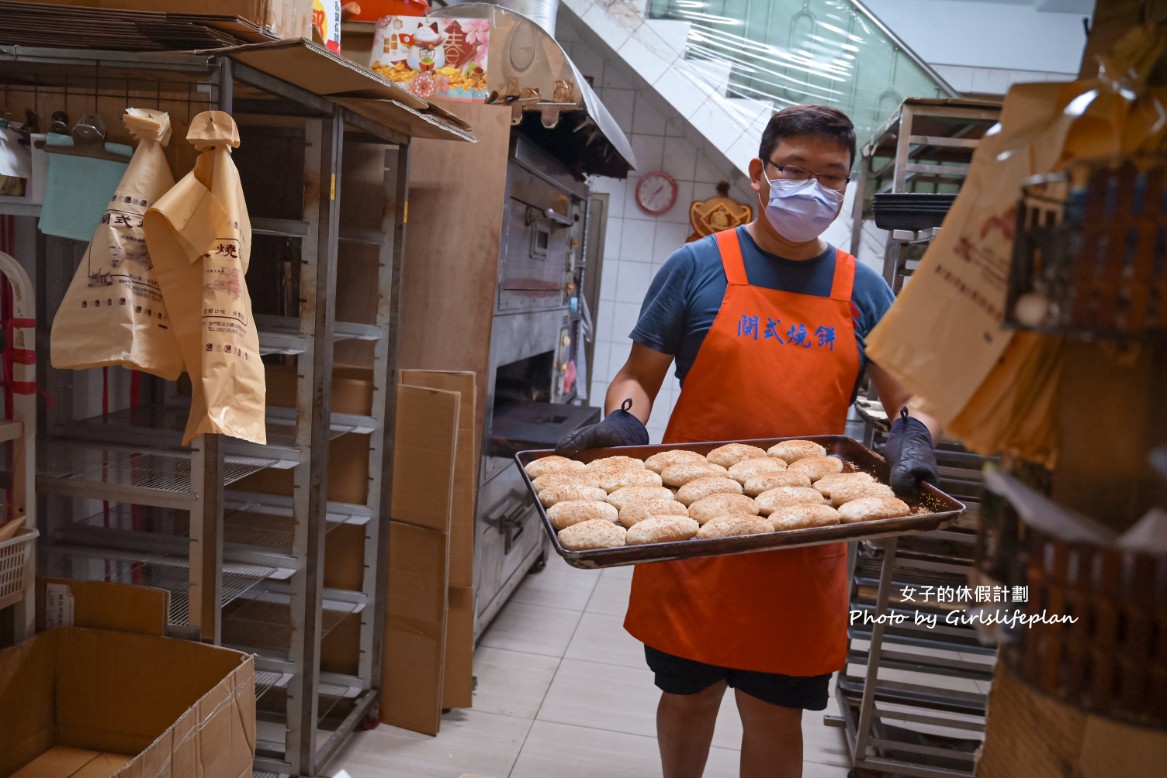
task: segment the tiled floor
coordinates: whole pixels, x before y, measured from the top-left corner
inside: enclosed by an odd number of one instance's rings
[[[641,778],[661,774],[654,728],[658,692],[643,659],[642,647],[621,626],[631,578],[631,567],[597,571],[578,571],[552,558],[543,572],[528,576],[482,638],[474,658],[478,685],[472,709],[453,711],[443,717],[440,735],[435,738],[385,726],[353,735],[323,774],[331,776],[343,769],[353,778],[400,776],[407,778],[457,778],[465,774],[495,778]],[[849,759],[841,730],[823,725],[823,714],[806,712],[803,719],[806,778],[845,778]],[[737,777],[741,730],[731,695],[726,695],[705,774],[709,778]]]

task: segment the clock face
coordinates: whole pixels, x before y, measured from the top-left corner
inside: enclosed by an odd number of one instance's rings
[[[637,183],[636,190],[636,201],[639,207],[648,213],[656,215],[666,212],[675,204],[678,193],[678,184],[669,174],[662,171],[655,171],[644,174]]]

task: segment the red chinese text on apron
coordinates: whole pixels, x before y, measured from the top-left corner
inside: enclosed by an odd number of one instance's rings
[[[728,284],[722,304],[687,376],[663,440],[667,443],[842,434],[860,363],[852,316],[855,258],[838,250],[830,297],[797,294],[749,285],[736,230],[716,234]],[[802,548],[640,565],[635,570],[625,627],[635,638],[661,651],[705,663],[737,669],[802,676],[830,673],[844,665],[848,601],[845,543]]]

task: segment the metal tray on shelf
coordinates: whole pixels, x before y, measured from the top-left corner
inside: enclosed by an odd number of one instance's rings
[[[863,540],[930,531],[949,525],[966,509],[965,505],[930,484],[924,484],[920,493],[901,498],[914,510],[910,516],[738,537],[679,541],[578,551],[565,549],[559,542],[557,534],[537,496],[525,469],[526,465],[542,457],[554,454],[554,450],[529,450],[516,453],[515,458],[525,485],[532,495],[543,526],[555,551],[571,566],[583,569],[595,569],[653,562],[748,553],[845,541]],[[586,450],[574,457],[584,462],[608,456],[623,455],[643,459],[662,451],[685,448],[704,455],[727,442],[748,443],[764,449],[784,440],[803,439],[819,443],[832,455],[844,460],[846,471],[865,471],[887,484],[887,465],[883,458],[851,438],[839,435],[690,443],[670,445],[618,447]]]

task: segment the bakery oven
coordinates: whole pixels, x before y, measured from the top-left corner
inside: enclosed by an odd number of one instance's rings
[[[562,434],[598,419],[598,410],[573,404],[577,397],[575,367],[581,343],[579,304],[587,197],[587,185],[573,179],[564,163],[516,132],[507,171],[507,202],[499,254],[499,280],[493,318],[478,503],[475,567],[479,631],[485,627],[531,566],[539,561],[545,550],[545,537],[533,502],[514,464],[513,453],[525,449],[553,447]]]
[[[551,448],[564,433],[598,419],[599,410],[581,407],[577,366],[582,364],[580,291],[585,272],[589,174],[622,178],[636,165],[627,138],[554,38],[557,0],[499,0],[510,8],[481,3],[454,3],[430,13],[436,17],[477,18],[490,20],[490,46],[483,127],[499,127],[498,112],[508,113],[510,133],[484,129],[477,155],[506,153],[505,181],[500,166],[490,165],[481,185],[492,207],[480,210],[469,197],[452,227],[444,209],[434,209],[433,229],[471,231],[500,235],[497,255],[473,254],[492,265],[469,268],[466,276],[493,289],[487,360],[480,351],[465,356],[485,388],[474,551],[476,639],[546,548],[545,534],[512,456],[517,450]],[[467,349],[482,341],[484,300],[475,299],[465,321],[476,330],[461,336]],[[425,341],[444,354],[453,350],[430,332]],[[447,286],[461,288],[463,279],[448,279]],[[433,159],[435,169],[445,160]]]

